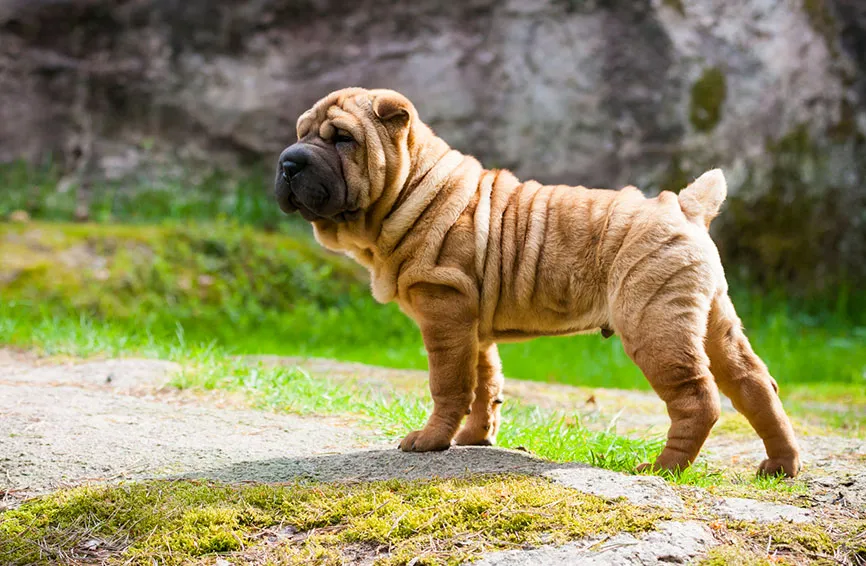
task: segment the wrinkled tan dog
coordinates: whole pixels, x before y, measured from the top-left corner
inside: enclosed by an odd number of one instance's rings
[[[726,197],[726,182],[720,170],[707,171],[678,195],[667,191],[649,200],[632,186],[616,191],[521,182],[506,170],[485,170],[477,160],[452,149],[423,123],[409,100],[395,91],[352,88],[331,93],[297,120],[298,142],[283,151],[278,166],[274,194],[286,214],[298,210],[313,226],[320,244],[347,253],[371,271],[373,296],[380,302],[395,301],[419,325],[429,357],[430,387],[435,407],[424,429],[407,434],[399,446],[404,451],[444,450],[452,444],[492,445],[499,429],[503,379],[495,343],[549,335],[565,335],[601,329],[620,334],[625,349],[667,405],[671,423],[666,444],[652,469],[682,470],[692,464],[720,413],[719,389],[730,397],[764,441],[768,458],[760,464],[759,473],[796,475],[800,468],[797,443],[777,393],[777,384],[750,346],[730,300],[718,252],[706,230]]]

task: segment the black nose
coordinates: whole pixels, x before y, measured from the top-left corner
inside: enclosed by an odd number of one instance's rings
[[[303,170],[307,164],[307,156],[305,151],[296,144],[286,149],[281,156],[280,161],[280,167],[286,179],[291,179]]]
[[[281,164],[282,170],[284,175],[289,179],[293,178],[296,175],[303,169],[303,164],[294,161],[288,160],[284,160]]]

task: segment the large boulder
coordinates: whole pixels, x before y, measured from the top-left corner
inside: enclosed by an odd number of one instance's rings
[[[398,88],[414,100],[423,118],[453,146],[476,155],[485,163],[544,181],[612,187],[633,183],[648,191],[678,189],[707,168],[720,165],[727,173],[732,199],[713,229],[732,270],[819,286],[843,278],[864,278],[866,245],[866,5],[860,0],[487,0],[390,2],[367,0],[0,0],[0,161],[39,160],[50,152],[71,168],[86,160],[92,170],[113,176],[146,166],[149,155],[222,168],[271,160],[294,136],[294,119],[313,102],[333,89],[354,85]]]

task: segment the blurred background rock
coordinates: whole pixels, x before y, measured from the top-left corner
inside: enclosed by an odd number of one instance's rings
[[[352,85],[400,89],[415,102],[423,118],[454,147],[476,155],[489,167],[505,167],[541,181],[616,188],[632,183],[647,191],[678,190],[708,167],[723,166],[730,184],[730,200],[713,229],[730,273],[767,287],[781,285],[798,293],[825,292],[866,282],[866,2],[855,0],[490,0],[386,2],[373,0],[0,0],[0,158],[6,202],[0,212],[22,209],[35,218],[61,214],[81,220],[107,218],[142,210],[131,194],[162,182],[162,197],[183,202],[185,192],[209,187],[233,204],[215,211],[231,216],[254,208],[268,225],[280,220],[269,208],[269,177],[276,154],[294,139],[294,121],[311,103],[334,89]],[[174,211],[194,215],[210,201],[203,198]],[[238,204],[238,186],[247,186],[243,208]]]

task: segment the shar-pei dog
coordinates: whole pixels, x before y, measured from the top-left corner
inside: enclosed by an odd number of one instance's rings
[[[779,397],[776,382],[751,347],[730,299],[720,256],[707,230],[726,196],[726,182],[721,170],[708,170],[678,194],[669,191],[649,199],[633,186],[614,191],[520,181],[508,170],[486,169],[474,158],[453,149],[420,120],[414,105],[397,91],[350,88],[329,94],[297,119],[297,141],[279,156],[275,185],[276,200],[285,213],[299,212],[313,225],[316,238],[325,247],[347,253],[371,272],[372,293],[379,302],[395,301],[419,326],[428,355],[430,389],[435,406],[423,430],[411,432],[399,444],[401,450],[420,452],[446,449],[452,445],[493,445],[500,425],[503,379],[496,343],[594,331],[619,334],[626,352],[666,404],[671,423],[664,449],[654,462],[639,469],[683,471],[694,461],[720,413],[719,389],[749,421],[764,443],[768,457],[760,464],[759,473],[797,475],[800,466],[797,442]]]

